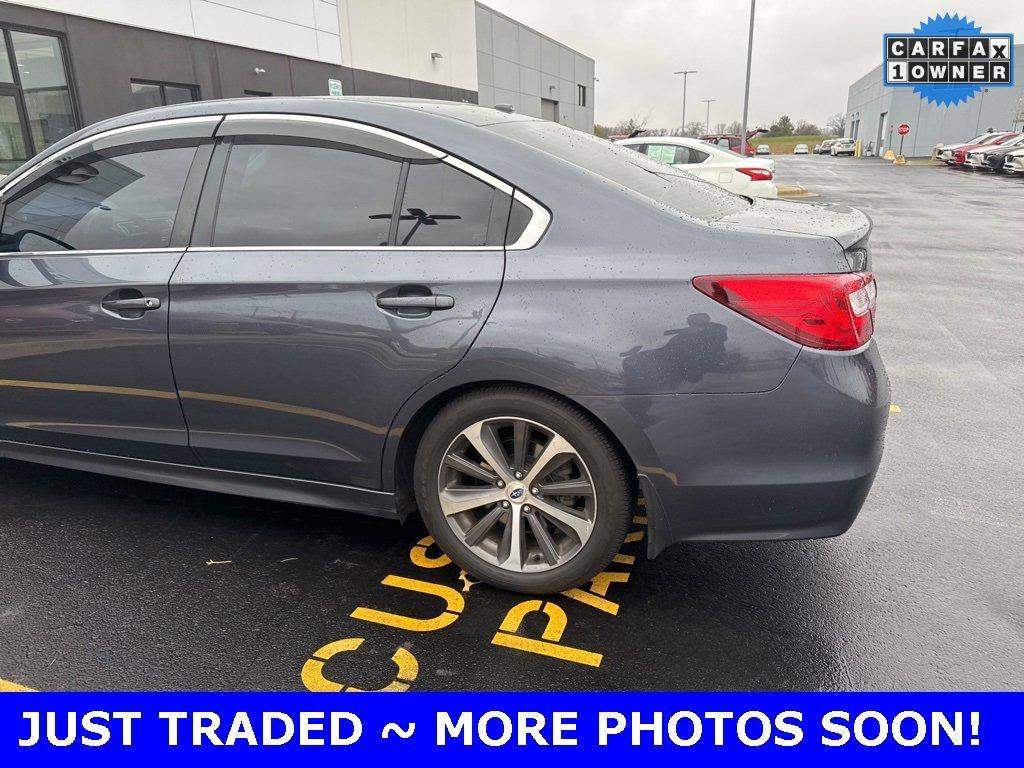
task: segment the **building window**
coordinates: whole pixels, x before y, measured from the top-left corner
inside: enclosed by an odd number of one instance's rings
[[[33,155],[77,130],[78,122],[67,75],[63,46],[58,36],[0,28],[0,173],[9,172]]]
[[[577,87],[578,98],[577,101],[578,106],[585,107],[587,106],[587,89],[585,85],[579,84]]]
[[[190,102],[199,100],[199,90],[197,86],[137,80],[131,80],[131,87],[133,106],[135,110]]]

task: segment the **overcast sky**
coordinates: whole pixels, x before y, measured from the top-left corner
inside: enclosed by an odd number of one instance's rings
[[[711,125],[741,119],[750,0],[482,0],[483,3],[580,51],[596,60],[596,122],[609,125],[632,116],[650,116],[649,127],[676,127],[682,120],[682,76],[673,76],[673,70],[699,70],[689,77],[686,122],[705,119],[704,99],[717,99],[711,106]],[[950,11],[970,17],[985,31],[1016,33],[1018,41],[1024,40],[1024,0],[958,0],[955,5],[941,5],[934,0],[757,0],[750,103],[750,124],[767,125],[781,114],[822,124],[834,112],[845,111],[849,84],[880,63],[882,33],[910,31],[929,16]]]

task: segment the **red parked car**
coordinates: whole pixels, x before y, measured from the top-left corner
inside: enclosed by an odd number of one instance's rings
[[[699,140],[716,145],[742,155],[750,156],[754,156],[755,152],[753,148],[749,143],[749,139],[768,130],[763,128],[758,128],[747,131],[747,141],[743,142],[738,134],[710,134],[698,136]],[[740,148],[742,143],[745,147],[745,150]]]
[[[951,158],[947,160],[947,164],[953,166],[964,166],[968,153],[981,147],[1000,145],[1009,140],[1020,136],[1021,132],[1007,132],[994,137],[981,143],[965,145],[956,149],[953,153]]]

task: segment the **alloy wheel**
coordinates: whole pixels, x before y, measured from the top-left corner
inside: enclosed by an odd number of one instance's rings
[[[525,418],[501,417],[479,420],[461,431],[447,448],[438,473],[438,496],[446,521],[465,546],[478,557],[505,570],[516,572],[541,572],[563,565],[577,555],[589,540],[596,520],[597,500],[593,479],[578,451],[556,431]]]

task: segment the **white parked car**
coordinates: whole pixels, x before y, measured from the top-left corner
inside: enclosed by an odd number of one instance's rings
[[[831,156],[836,157],[844,155],[853,156],[855,153],[856,141],[851,138],[839,138],[830,146],[830,152]]]
[[[641,136],[615,142],[641,153],[657,161],[686,171],[737,194],[761,198],[778,198],[778,192],[774,179],[775,161],[745,157],[728,149],[696,139],[684,137],[645,137]]]
[[[807,145],[802,143],[796,145],[794,149],[794,155],[805,155],[809,154],[809,150]]]
[[[756,155],[771,155],[771,150],[769,145],[763,144],[759,144],[756,149],[755,152]]]
[[[1007,157],[1003,167],[1004,172],[1008,173],[1024,175],[1024,148],[1011,153]]]
[[[974,170],[982,169],[986,168],[989,153],[1003,153],[1007,152],[1009,148],[1019,148],[1024,147],[1024,134],[1008,140],[999,145],[985,146],[968,152],[964,165]]]
[[[968,141],[942,145],[936,148],[936,152],[939,159],[949,164],[953,163],[953,158],[956,150],[969,145],[985,144],[1000,135],[1002,132],[986,132],[975,137]]]

